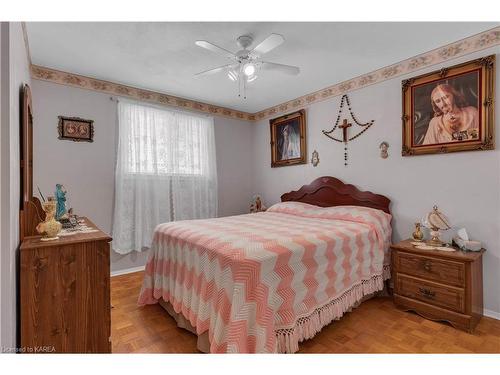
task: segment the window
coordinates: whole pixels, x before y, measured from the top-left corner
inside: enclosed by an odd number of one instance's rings
[[[211,137],[209,133],[213,131],[213,119],[205,116],[198,116],[191,114],[172,111],[129,103],[120,103],[120,131],[122,135],[119,140],[123,146],[122,151],[126,158],[125,173],[142,174],[175,175],[203,175],[207,173],[208,165],[207,157],[211,147],[210,142]]]
[[[214,132],[214,120],[210,117],[123,101],[119,101],[118,106],[119,131],[115,180],[115,209],[113,223],[113,248],[120,253],[127,253],[134,250],[140,251],[150,245],[154,229],[159,224],[167,221],[215,217],[217,212],[217,181]]]

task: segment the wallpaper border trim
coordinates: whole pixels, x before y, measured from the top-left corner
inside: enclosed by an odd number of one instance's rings
[[[266,109],[262,111],[255,113],[256,120],[260,120],[278,115],[290,111],[294,111],[318,102],[378,83],[401,76],[450,60],[488,48],[498,45],[500,45],[500,26],[447,45],[446,45],[402,61],[356,77],[339,83],[300,97]]]
[[[152,103],[176,107],[210,114],[225,117],[241,120],[253,121],[255,118],[252,114],[222,107],[166,94],[103,80],[93,78],[36,65],[31,65],[31,72],[32,78],[35,79],[100,92]]]
[[[31,74],[34,79],[106,93],[162,105],[167,105],[234,119],[250,121],[256,121],[277,116],[289,112],[298,110],[318,102],[378,83],[404,75],[469,54],[495,46],[500,44],[500,26],[486,31],[399,62],[305,95],[258,112],[254,114],[209,104],[153,91],[61,71],[36,65],[31,65]]]

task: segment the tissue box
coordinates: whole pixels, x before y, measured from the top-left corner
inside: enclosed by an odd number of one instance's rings
[[[481,250],[482,247],[481,242],[477,241],[473,241],[467,240],[469,241],[464,240],[457,236],[455,236],[454,238],[453,236],[453,241],[457,244],[460,249],[464,250],[473,251],[477,251]]]

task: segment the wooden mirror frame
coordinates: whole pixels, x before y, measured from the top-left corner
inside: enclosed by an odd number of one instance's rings
[[[43,211],[39,199],[33,196],[33,121],[32,98],[29,86],[25,84],[22,89],[21,98],[21,105],[20,148],[20,187],[21,191],[20,214],[20,242],[26,237],[38,235],[36,227],[43,216]]]

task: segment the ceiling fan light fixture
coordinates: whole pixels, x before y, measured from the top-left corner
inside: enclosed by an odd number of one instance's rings
[[[238,74],[233,70],[229,70],[228,75],[228,77],[231,81],[236,82],[238,79]]]
[[[257,79],[257,75],[255,73],[254,75],[247,77],[247,82],[250,82],[248,83],[252,82]]]
[[[252,63],[246,63],[243,68],[243,71],[246,76],[249,77],[255,74],[256,70],[256,68],[254,64]]]
[[[229,79],[237,84],[239,92],[238,97],[242,97],[246,99],[246,85],[255,81],[258,77],[258,73],[263,70],[279,71],[291,75],[298,75],[300,72],[300,68],[295,66],[262,61],[262,56],[273,50],[284,42],[284,37],[279,34],[272,33],[255,47],[249,48],[253,43],[253,38],[249,35],[243,35],[237,38],[237,43],[242,49],[234,53],[205,40],[199,40],[195,42],[196,45],[207,50],[229,59],[231,63],[194,74],[197,76],[210,75],[216,73],[225,73]]]

